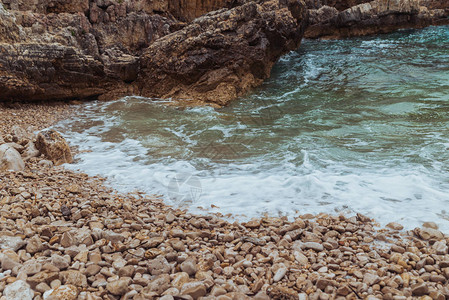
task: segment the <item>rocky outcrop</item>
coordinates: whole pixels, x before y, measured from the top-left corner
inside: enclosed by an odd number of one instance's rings
[[[366,1],[360,0],[361,3],[340,11],[342,8],[357,2],[351,1],[343,1],[336,3],[332,6],[324,5],[316,8],[309,1],[308,5],[315,8],[310,10],[310,25],[305,33],[305,37],[312,38],[340,38],[390,32],[402,28],[419,28],[431,25],[436,25],[449,24],[449,2],[444,0],[382,0]]]
[[[0,6],[0,100],[32,100],[87,99],[92,98],[109,99],[131,94],[159,97],[194,98],[195,102],[205,101],[224,104],[259,84],[269,76],[271,66],[283,54],[298,47],[306,24],[307,14],[303,0],[266,0],[250,1],[204,0],[164,1],[78,0],[73,2],[62,0],[3,0],[5,7]],[[223,6],[235,8],[221,10],[206,15],[187,25],[174,18],[171,13],[184,15],[187,21],[201,13]]]
[[[181,30],[158,40],[145,51],[141,58],[141,71],[137,80],[137,87],[142,95],[153,97],[171,98],[214,103],[225,105],[231,100],[241,95],[261,83],[264,79],[268,78],[272,67],[279,57],[287,52],[298,48],[304,30],[307,11],[300,1],[288,1],[284,4],[280,1],[250,2],[230,10],[222,10],[211,13],[197,19],[193,23]]]
[[[224,105],[258,85],[269,76],[272,66],[281,55],[298,47],[303,35],[310,38],[337,38],[392,31],[397,29],[449,23],[449,2],[444,0],[305,0],[205,0],[1,0],[0,11],[0,101],[95,99],[112,99],[127,95],[138,95],[161,98],[171,98],[182,102]]]

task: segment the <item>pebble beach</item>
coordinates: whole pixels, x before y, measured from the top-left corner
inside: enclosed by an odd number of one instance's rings
[[[438,226],[431,222],[407,232],[400,224],[391,223],[382,229],[369,215],[299,215],[293,219],[265,216],[246,222],[230,222],[215,214],[195,215],[185,210],[168,206],[159,198],[141,193],[122,194],[105,184],[105,179],[71,171],[53,162],[43,154],[30,155],[29,149],[36,143],[36,133],[71,115],[80,106],[76,104],[13,104],[0,106],[0,144],[12,143],[24,159],[25,168],[20,171],[3,170],[0,175],[0,299],[186,299],[436,299],[440,300],[449,299],[449,235],[438,230]],[[73,155],[76,160],[76,145],[70,145]]]

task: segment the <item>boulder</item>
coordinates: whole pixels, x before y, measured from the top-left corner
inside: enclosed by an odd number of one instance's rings
[[[299,47],[307,22],[307,12],[304,2],[299,0],[282,1],[278,0],[267,0],[265,1],[249,1],[242,5],[231,9],[212,12],[194,20],[191,24],[176,32],[159,39],[148,48],[141,57],[141,71],[137,80],[138,89],[143,96],[176,99],[183,102],[200,103],[211,103],[223,105],[259,85],[270,76],[271,68],[280,56]]]
[[[56,165],[60,165],[64,163],[71,163],[73,160],[69,145],[66,141],[57,131],[53,130],[46,130],[39,132],[36,143],[36,147],[46,158],[50,160]]]
[[[25,164],[19,152],[10,144],[4,144],[0,146],[0,171],[10,170],[15,171],[21,171],[25,168]]]

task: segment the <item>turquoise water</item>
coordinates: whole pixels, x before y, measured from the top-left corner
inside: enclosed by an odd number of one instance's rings
[[[207,107],[181,109],[165,105],[160,101],[137,97],[130,97],[110,102],[94,102],[84,105],[77,116],[58,125],[59,129],[83,150],[73,167],[88,173],[108,176],[111,184],[123,191],[137,189],[162,195],[169,204],[185,206],[195,212],[202,211],[199,207],[211,212],[230,213],[241,218],[247,218],[263,214],[292,216],[296,214],[325,212],[334,214],[360,212],[376,218],[382,223],[397,221],[411,228],[425,221],[436,221],[444,231],[449,231],[449,26],[410,30],[374,37],[349,39],[338,41],[304,41],[300,49],[285,56],[274,67],[271,78],[253,93],[220,110]]]

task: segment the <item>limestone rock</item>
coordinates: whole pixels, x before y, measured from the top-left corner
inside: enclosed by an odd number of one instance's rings
[[[73,285],[77,287],[86,287],[87,285],[87,280],[86,276],[79,271],[75,270],[67,270],[69,271],[64,271],[60,273],[60,278],[63,284],[68,285]]]
[[[310,13],[310,18],[311,24],[306,31],[305,36],[309,38],[339,38],[389,32],[403,28],[419,28],[435,24],[449,24],[449,2],[441,0],[428,0],[424,1],[416,0],[396,0],[392,1],[386,0],[347,0],[341,1],[331,0],[326,2],[327,6],[320,6],[313,5],[317,1],[308,1],[308,7],[311,8]]]
[[[10,170],[15,171],[20,171],[24,169],[25,168],[25,164],[20,154],[15,148],[8,144],[4,144],[0,146],[0,171]]]
[[[30,287],[25,281],[21,280],[18,280],[8,285],[3,292],[3,295],[9,300],[32,300],[34,296],[34,294]]]
[[[418,283],[413,286],[412,287],[412,294],[415,296],[422,296],[428,294],[429,290],[429,289],[426,283]]]
[[[26,244],[26,242],[20,237],[10,236],[6,235],[2,235],[1,237],[0,235],[0,249],[12,249],[10,250],[16,251],[18,250]]]
[[[46,291],[43,296],[44,300],[73,300],[77,299],[79,293],[77,288],[75,286],[71,285],[62,285],[58,287],[57,288]]]
[[[56,165],[60,165],[64,163],[71,163],[73,160],[71,152],[69,147],[67,143],[63,137],[59,133],[54,130],[46,130],[40,132],[37,137],[36,146],[39,151],[47,158],[52,161]]]
[[[148,266],[149,270],[152,275],[156,275],[167,274],[171,269],[171,268],[167,261],[164,257],[158,257],[148,262]]]
[[[22,155],[23,160],[26,161],[30,159],[31,158],[38,157],[40,154],[39,150],[37,150],[34,143],[33,142],[29,142],[26,147]]]
[[[106,287],[106,288],[111,294],[119,296],[122,295],[126,294],[129,288],[130,279],[122,278],[123,279],[116,280],[108,283]]]
[[[37,252],[42,250],[43,246],[43,245],[39,237],[39,236],[36,235],[29,240],[28,240],[26,248],[26,251],[31,254],[35,254]]]
[[[194,20],[191,24],[172,34],[159,39],[149,47],[141,57],[141,71],[137,80],[137,85],[143,96],[169,98],[185,101],[191,99],[193,103],[206,102],[224,105],[258,85],[270,76],[271,68],[280,56],[299,47],[307,19],[307,11],[303,2],[298,0],[282,1],[274,0],[255,2],[250,1],[240,6],[227,10],[221,10],[210,13]]]
[[[418,236],[424,240],[428,240],[433,239],[440,240],[444,238],[444,237],[443,233],[438,230],[431,228],[423,227],[425,228],[416,228],[414,231]]]
[[[175,98],[181,101],[194,99],[196,103],[211,102],[222,105],[245,93],[269,77],[272,66],[280,56],[298,47],[305,29],[308,14],[303,0],[263,0],[259,1],[229,0],[198,0],[122,1],[95,1],[77,0],[72,3],[57,1],[50,5],[45,0],[40,6],[31,1],[24,1],[27,8],[8,5],[20,19],[16,19],[5,10],[3,19],[4,29],[0,31],[0,53],[0,93],[5,100],[77,99],[93,98],[109,99],[132,94],[137,95]],[[179,19],[164,17],[164,13],[173,15]],[[188,26],[181,21],[192,21]],[[220,8],[225,8],[200,16]],[[34,68],[23,68],[28,65]]]

